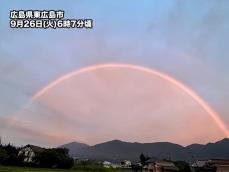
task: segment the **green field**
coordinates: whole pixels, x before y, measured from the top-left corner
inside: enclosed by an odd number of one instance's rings
[[[67,170],[63,169],[53,169],[37,168],[20,167],[14,167],[0,166],[0,172],[123,172],[123,170],[115,169],[108,169],[101,167],[97,168],[99,167],[79,167],[81,168],[75,167],[72,169]]]
[[[15,167],[6,167],[0,166],[0,172],[73,172],[73,170],[61,170],[47,169],[35,168],[31,168]]]

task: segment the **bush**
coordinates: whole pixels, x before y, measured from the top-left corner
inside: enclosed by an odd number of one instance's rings
[[[0,164],[4,164],[3,163],[5,160],[7,156],[7,151],[1,147],[0,150]]]
[[[174,162],[175,166],[179,169],[179,172],[190,172],[191,171],[190,167],[188,163],[184,161],[176,161]]]
[[[59,168],[68,169],[72,167],[74,163],[73,159],[68,156],[68,151],[66,149],[58,148],[56,149],[47,149],[44,151],[38,154],[34,157],[34,161],[39,167],[52,168]]]
[[[18,156],[19,149],[12,145],[9,144],[4,146],[2,144],[0,147],[0,163],[1,165],[5,165],[18,166],[23,164],[23,158],[22,156]]]

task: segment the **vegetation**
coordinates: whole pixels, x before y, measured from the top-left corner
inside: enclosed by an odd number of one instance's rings
[[[70,170],[66,170],[62,169],[61,170],[57,169],[50,169],[40,168],[24,167],[20,167],[4,166],[0,166],[0,171],[3,172],[74,172]]]
[[[150,159],[150,158],[142,153],[141,152],[139,159],[140,157],[140,161],[142,165],[145,165],[146,161]]]
[[[175,166],[179,169],[179,172],[190,172],[191,171],[190,167],[188,163],[184,161],[176,161],[174,162]]]
[[[72,168],[73,170],[83,172],[81,171],[92,172],[121,172],[125,171],[121,169],[107,168],[104,167],[100,164],[93,163],[90,163],[86,164],[77,164]]]
[[[24,167],[20,167],[0,166],[0,171],[3,172],[124,172],[120,169],[113,169],[100,167],[93,165],[87,165],[86,170],[84,169],[79,169],[82,167],[73,167],[73,169],[56,169],[40,168],[36,168]],[[103,171],[104,169],[106,171]],[[90,169],[91,171],[88,170]],[[100,171],[101,169],[102,171]]]
[[[0,145],[0,164],[3,165],[17,166],[22,165],[23,161],[23,157],[22,156],[18,156],[19,148],[12,146],[14,145],[9,144],[7,145]]]
[[[77,172],[75,171],[84,172],[120,172],[124,170],[118,169],[106,168],[104,167],[100,164],[92,163],[88,163],[78,164],[74,166],[74,160],[68,156],[68,149],[62,148],[58,148],[44,149],[44,151],[35,154],[35,156],[33,160],[33,162],[27,163],[29,162],[24,162],[24,155],[22,154],[18,155],[21,148],[9,144],[7,145],[0,145],[0,171],[3,172]]]
[[[24,162],[24,154],[18,155],[21,148],[9,144],[7,145],[0,145],[0,165],[9,166],[20,166],[35,167],[56,168],[69,169],[73,167],[74,163],[73,159],[69,157],[68,153],[68,149],[62,148],[58,148],[46,149],[45,148],[43,152],[39,153],[34,157],[34,161],[29,163]]]
[[[55,148],[51,149],[44,149],[46,150],[36,155],[34,159],[34,163],[39,167],[52,168],[56,168],[69,169],[74,165],[74,161],[73,159],[69,157],[68,153],[68,149],[62,148]]]
[[[10,144],[6,145],[0,145],[0,171],[3,172],[78,172],[121,172],[126,171],[122,169],[106,168],[101,164],[94,163],[90,162],[88,163],[74,164],[73,159],[69,157],[68,153],[68,149],[62,148],[57,148],[45,149],[42,152],[35,154],[35,156],[32,163],[28,163],[24,162],[24,158],[23,155],[19,155],[20,148],[14,146]],[[174,163],[179,170],[179,172],[191,172],[189,164],[184,161],[175,161]],[[150,158],[142,153],[139,158],[142,165],[146,164],[146,161]],[[135,165],[137,166],[132,165],[132,170],[137,171],[142,170],[142,166]],[[36,168],[30,168],[34,166]]]

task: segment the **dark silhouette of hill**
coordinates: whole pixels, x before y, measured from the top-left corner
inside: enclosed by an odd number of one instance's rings
[[[67,144],[62,146],[70,149],[70,155],[82,158],[85,158],[101,160],[122,160],[126,159],[131,160],[138,160],[141,153],[151,157],[156,157],[162,159],[183,160],[187,161],[192,162],[198,159],[218,158],[229,159],[229,138],[224,139],[214,143],[209,143],[205,145],[198,144],[194,144],[184,147],[180,145],[168,142],[145,143],[141,143],[133,142],[135,143],[121,141],[119,140],[114,140],[92,146],[84,145],[82,147],[78,145],[80,143],[73,143]]]
[[[186,147],[186,150],[192,153],[194,157],[198,158],[199,159],[214,158],[225,159],[225,158],[229,159],[229,139],[227,138],[226,138],[222,140],[214,143],[209,143],[205,145],[196,144],[190,145]]]
[[[83,143],[75,142],[70,142],[72,143],[65,144],[59,147],[64,148],[70,149],[69,150],[69,154],[71,155],[75,153],[75,152],[79,152],[79,150],[89,147],[89,145]]]

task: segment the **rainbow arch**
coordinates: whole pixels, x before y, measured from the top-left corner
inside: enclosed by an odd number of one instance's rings
[[[31,102],[29,104],[33,102],[40,97],[46,93],[51,89],[60,83],[75,76],[88,72],[101,69],[108,68],[125,68],[137,70],[145,72],[149,74],[154,75],[163,79],[167,81],[176,86],[194,99],[209,115],[216,123],[225,135],[227,137],[229,137],[229,132],[226,125],[222,119],[221,119],[220,115],[213,110],[201,97],[187,86],[174,78],[168,75],[153,69],[145,67],[132,64],[113,63],[109,63],[107,64],[98,64],[89,66],[76,70],[64,75],[53,81],[51,83],[44,87],[33,95],[29,102]]]

